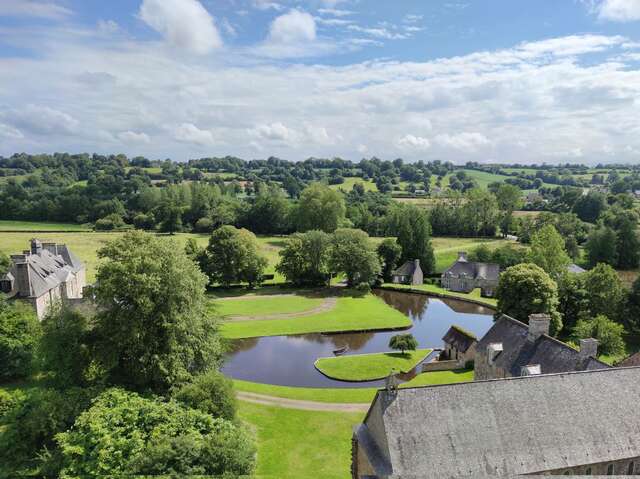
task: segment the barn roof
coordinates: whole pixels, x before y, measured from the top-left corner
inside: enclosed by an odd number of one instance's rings
[[[412,276],[418,267],[420,269],[419,261],[416,265],[416,261],[407,261],[398,268],[392,272],[392,275],[397,276]]]
[[[640,416],[637,412],[636,398],[640,395],[640,368],[619,368],[602,370],[531,376],[448,385],[400,389],[395,392],[383,390],[378,392],[364,421],[355,431],[359,445],[370,459],[378,475],[392,477],[506,477],[629,458],[640,456]]]
[[[465,259],[459,259],[451,265],[442,275],[448,275],[456,277],[463,275],[473,279],[481,279],[495,281],[499,279],[500,268],[498,264],[474,262],[470,262]]]
[[[455,325],[452,325],[442,339],[445,344],[450,344],[463,353],[467,351],[471,345],[477,342],[477,338],[474,334],[467,331]]]

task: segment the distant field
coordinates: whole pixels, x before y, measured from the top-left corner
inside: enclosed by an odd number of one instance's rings
[[[83,225],[64,223],[33,222],[6,220],[0,220],[0,231],[91,231],[90,227]]]
[[[355,184],[363,184],[365,191],[379,191],[375,183],[371,181],[365,181],[360,178],[354,177],[346,177],[344,183],[335,185],[328,185],[333,189],[340,189],[346,192],[350,192]]]
[[[490,183],[497,182],[502,182],[509,177],[507,176],[494,174],[486,172],[474,170],[468,170],[466,169],[464,170],[468,177],[473,178],[477,183],[479,187],[483,188],[487,188]]]
[[[480,239],[467,238],[433,237],[432,242],[436,259],[436,272],[441,273],[457,259],[457,253],[461,251],[469,252],[483,244],[488,246],[491,250],[507,244],[516,244],[516,241],[494,238],[478,238]]]

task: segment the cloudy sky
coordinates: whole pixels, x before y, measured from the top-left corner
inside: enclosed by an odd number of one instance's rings
[[[57,151],[115,153],[181,160],[205,156],[235,155],[249,159],[275,155],[289,160],[337,156],[354,160],[367,157],[493,162],[627,162],[640,160],[640,0],[106,0],[0,0],[0,155]]]

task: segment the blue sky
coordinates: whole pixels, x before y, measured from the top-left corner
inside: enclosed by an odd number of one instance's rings
[[[640,160],[640,0],[408,0],[402,1],[370,0],[0,0],[0,154],[59,151],[140,154],[153,158],[184,160],[195,157],[231,154],[251,159],[274,155],[291,160],[338,156],[354,160],[365,157],[494,162],[624,162]]]

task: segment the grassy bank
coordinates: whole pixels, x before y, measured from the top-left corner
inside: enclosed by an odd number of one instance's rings
[[[400,386],[401,388],[436,385],[450,384],[473,381],[474,373],[472,369],[460,369],[462,370],[428,372],[417,375],[416,377]]]
[[[325,375],[333,379],[347,381],[367,381],[383,379],[389,375],[392,370],[405,373],[410,371],[425,358],[432,350],[427,348],[414,351],[408,351],[404,353],[394,352],[353,355],[329,358],[321,358],[315,361],[315,367]]]
[[[412,290],[439,295],[455,299],[461,299],[472,300],[486,305],[494,309],[497,305],[497,299],[482,297],[481,294],[480,289],[476,289],[469,294],[450,291],[446,290],[439,286],[429,284],[415,285],[408,285],[387,283],[382,286],[398,289]]]
[[[26,232],[33,231],[73,231],[71,232],[80,231],[91,231],[90,227],[84,225],[64,223],[40,222],[32,222],[8,220],[0,220],[0,231],[22,231]]]
[[[266,336],[288,335],[309,333],[374,330],[402,328],[407,328],[411,326],[411,320],[400,312],[389,306],[382,300],[371,294],[360,297],[343,296],[338,298],[337,303],[334,309],[320,314],[297,318],[287,319],[227,322],[222,325],[222,333],[225,338],[232,339]]]
[[[236,391],[248,392],[289,399],[303,400],[328,403],[370,403],[375,395],[377,388],[314,388],[292,387],[265,384],[239,380],[233,380]]]

